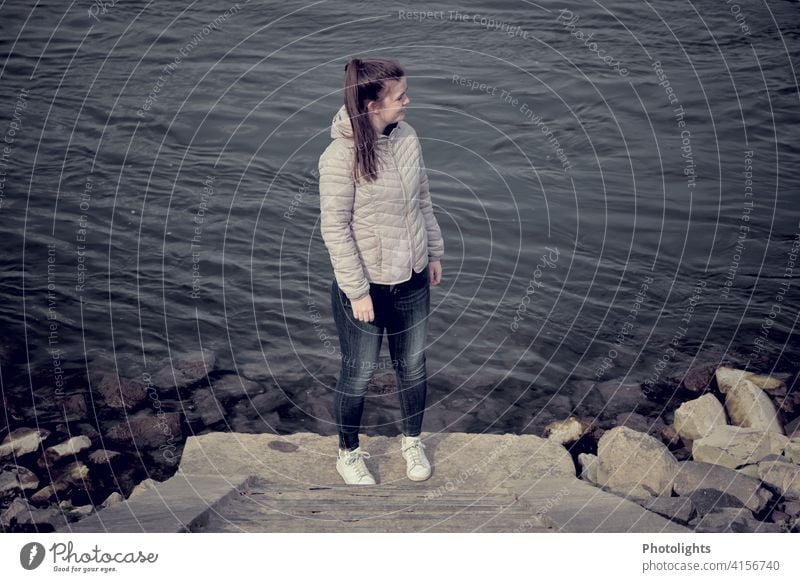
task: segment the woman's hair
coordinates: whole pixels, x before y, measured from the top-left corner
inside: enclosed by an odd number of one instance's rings
[[[399,63],[392,59],[378,58],[362,60],[352,57],[345,67],[344,102],[351,122],[355,156],[353,168],[353,178],[357,183],[361,177],[370,182],[376,180],[378,163],[375,147],[377,136],[368,114],[367,105],[369,100],[379,101],[385,96],[386,80],[398,80],[406,74]]]

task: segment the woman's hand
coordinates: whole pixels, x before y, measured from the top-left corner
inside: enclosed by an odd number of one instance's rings
[[[369,294],[358,300],[351,302],[354,318],[359,321],[370,322],[374,321],[374,311],[371,297]]]
[[[429,278],[430,284],[434,286],[438,285],[442,279],[442,269],[440,260],[436,259],[428,262]]]

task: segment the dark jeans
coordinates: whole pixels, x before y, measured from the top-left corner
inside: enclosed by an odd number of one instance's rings
[[[421,427],[426,398],[427,385],[426,362],[424,350],[428,328],[428,317],[430,310],[430,286],[427,264],[421,273],[413,273],[409,281],[395,285],[369,284],[375,317],[371,323],[354,319],[351,303],[334,279],[331,288],[332,309],[340,341],[342,364],[334,399],[335,416],[338,428],[340,449],[352,450],[359,446],[358,436],[367,388],[378,362],[383,334],[387,333],[392,364],[397,377],[402,416],[401,425],[405,436],[419,436]]]

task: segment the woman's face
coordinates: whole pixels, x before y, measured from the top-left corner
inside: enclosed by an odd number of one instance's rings
[[[407,94],[407,82],[405,76],[397,80],[387,80],[384,92],[384,96],[381,102],[373,102],[369,105],[373,119],[373,124],[381,131],[388,125],[404,119],[407,106],[411,101]]]

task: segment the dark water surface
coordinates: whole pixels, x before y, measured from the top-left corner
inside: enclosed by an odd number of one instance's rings
[[[530,406],[559,392],[567,395],[576,379],[651,381],[693,360],[728,356],[760,368],[789,366],[797,357],[800,171],[798,61],[800,14],[797,3],[655,2],[556,3],[484,2],[472,5],[383,3],[215,2],[167,3],[121,0],[100,10],[98,3],[5,3],[0,7],[3,175],[0,220],[3,241],[0,319],[6,345],[2,362],[3,390],[14,398],[28,397],[47,416],[61,365],[67,392],[87,391],[104,372],[138,378],[203,347],[216,353],[215,373],[247,376],[284,389],[288,402],[273,419],[284,430],[298,429],[331,394],[338,368],[336,332],[328,300],[333,271],[319,232],[317,160],[329,141],[328,124],[342,102],[343,65],[350,56],[394,56],[406,67],[411,103],[407,117],[422,139],[436,215],[445,237],[444,281],[433,289],[427,364],[433,404],[452,394],[483,398],[509,377],[530,388],[524,401],[517,392],[497,392],[498,399]],[[408,10],[442,11],[420,20]],[[519,430],[512,418],[493,428]]]

